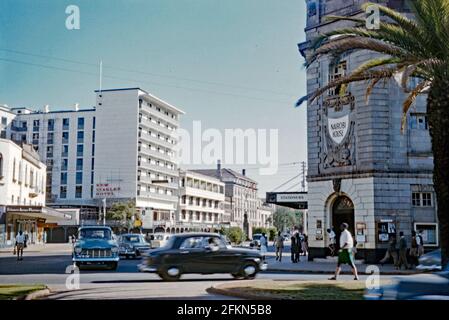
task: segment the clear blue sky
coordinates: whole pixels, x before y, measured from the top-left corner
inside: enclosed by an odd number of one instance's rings
[[[24,106],[40,109],[47,103],[52,110],[67,108],[78,102],[83,107],[92,107],[95,102],[94,90],[99,86],[97,63],[103,59],[104,71],[103,88],[132,87],[138,86],[185,110],[187,114],[182,118],[182,126],[189,130],[194,120],[201,120],[204,128],[254,128],[279,128],[279,163],[288,163],[306,160],[306,109],[295,109],[294,104],[297,98],[305,94],[305,72],[302,59],[297,49],[297,43],[304,40],[305,0],[173,0],[38,0],[0,0],[0,103],[13,107]],[[299,173],[299,166],[280,167],[277,176],[259,176],[257,170],[248,169],[247,174],[259,181],[260,195]],[[81,16],[81,30],[67,30],[65,9],[70,4],[79,5]],[[78,64],[29,54],[55,57],[86,63]],[[138,69],[140,73],[130,72]]]

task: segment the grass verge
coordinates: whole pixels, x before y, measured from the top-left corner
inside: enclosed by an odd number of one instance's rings
[[[35,291],[44,289],[47,287],[44,285],[38,285],[34,284],[30,285],[25,285],[5,284],[1,284],[0,287],[0,300],[11,300],[20,296],[26,295]]]

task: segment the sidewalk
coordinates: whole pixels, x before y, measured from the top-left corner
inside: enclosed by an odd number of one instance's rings
[[[332,263],[307,261],[307,257],[303,256],[302,255],[299,263],[292,263],[290,259],[290,254],[284,254],[283,257],[282,262],[276,261],[275,257],[270,251],[266,257],[266,261],[268,265],[267,271],[269,271],[299,273],[320,274],[332,274],[335,272],[336,264]],[[356,265],[359,275],[367,274],[371,274],[372,271],[366,272],[368,267],[374,266],[379,268],[380,274],[387,275],[406,275],[420,273],[420,271],[415,269],[413,270],[396,270],[392,264],[387,264],[383,266],[379,265],[357,264]],[[351,274],[351,267],[347,266],[342,266],[342,270],[341,274]]]
[[[66,243],[48,243],[46,244],[33,244],[29,245],[24,249],[24,253],[52,253],[50,254],[59,253],[64,253],[71,252],[72,248],[72,244]],[[0,248],[0,255],[5,255],[7,254],[12,255],[13,253],[13,247],[12,246],[8,247]]]

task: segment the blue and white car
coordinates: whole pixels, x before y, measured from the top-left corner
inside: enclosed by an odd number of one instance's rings
[[[111,228],[107,226],[83,226],[78,229],[78,239],[75,243],[73,249],[73,262],[80,268],[83,266],[103,266],[113,270],[117,269],[119,258],[119,247]]]

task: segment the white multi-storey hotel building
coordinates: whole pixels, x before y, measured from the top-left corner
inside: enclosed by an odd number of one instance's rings
[[[105,198],[108,207],[114,201],[133,199],[142,213],[145,229],[153,229],[167,221],[174,220],[178,201],[178,171],[174,151],[177,142],[174,134],[179,125],[179,116],[185,112],[139,88],[127,88],[96,91],[96,107],[88,109],[79,109],[77,105],[73,110],[52,111],[46,106],[43,111],[36,111],[26,108],[3,108],[14,114],[13,120],[8,118],[6,128],[2,130],[2,135],[12,140],[31,143],[47,166],[47,204],[57,207],[80,207],[82,214],[91,213],[96,217],[100,205]]]

